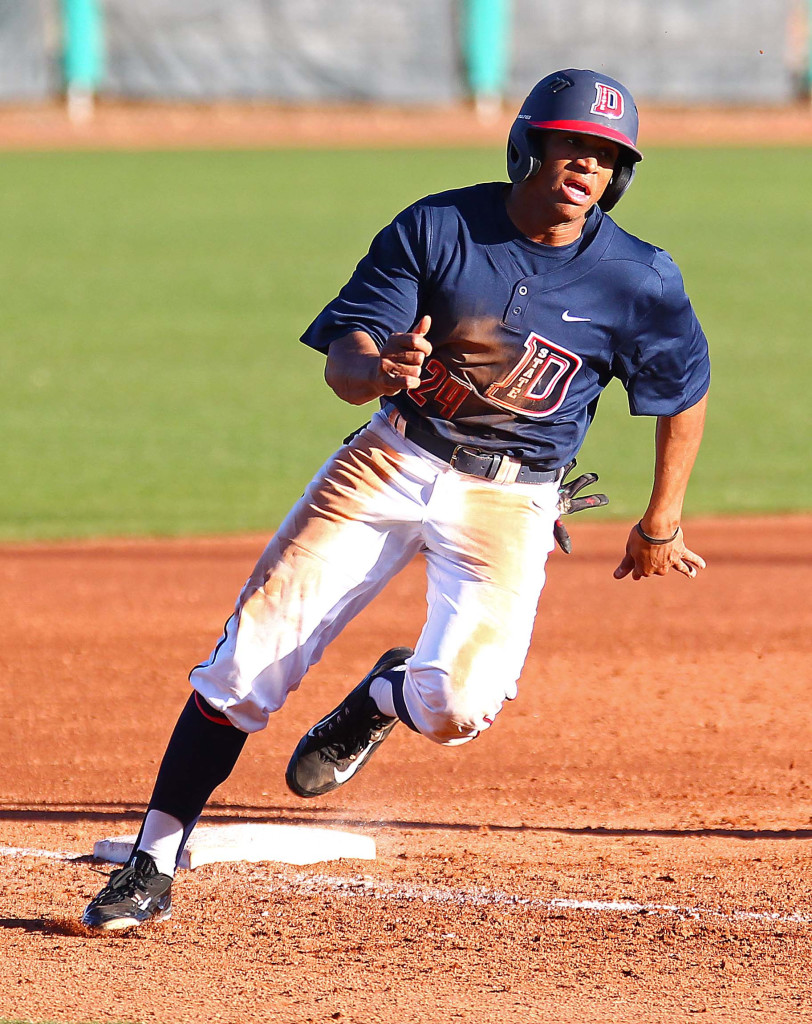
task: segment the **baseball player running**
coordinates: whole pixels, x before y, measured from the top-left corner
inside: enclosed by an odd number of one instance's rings
[[[301,798],[328,793],[352,780],[398,723],[442,745],[466,744],[492,725],[504,702],[516,696],[559,513],[604,499],[574,497],[588,476],[562,489],[562,474],[580,448],[604,386],[617,377],[627,391],[631,414],[656,417],[654,482],[650,502],[631,532],[614,576],[639,580],[675,571],[692,579],[705,563],[686,546],[680,526],[684,495],[701,439],[709,377],[708,345],[669,254],[623,231],[608,214],[631,184],[639,160],[637,107],[625,86],[603,74],[570,68],[544,77],[527,97],[510,132],[507,153],[509,181],[480,184],[418,200],[378,234],[344,288],[305,331],[302,342],[326,355],[326,380],[339,398],[352,404],[380,403],[370,421],[321,468],[260,557],[213,652],[189,675],[193,689],[169,742],[132,857],[87,907],[82,921],[94,929],[119,929],[170,916],[172,879],[180,853],[212,792],[232,771],[248,734],[263,729],[339,631],[420,551],[426,560],[428,613],[415,645],[386,651],[359,685],[301,739],[288,764],[286,783]]]

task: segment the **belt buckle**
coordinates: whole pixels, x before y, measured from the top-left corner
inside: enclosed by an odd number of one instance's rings
[[[457,445],[452,452],[449,462],[450,466],[456,469],[457,461],[461,453],[462,454],[470,455],[475,457],[479,455],[479,451],[468,447],[464,445]]]
[[[450,466],[460,472],[490,480],[497,475],[502,464],[504,456],[464,445],[457,445],[454,449],[449,460]],[[481,460],[490,459],[490,463],[483,472],[473,472],[458,468],[457,464],[459,459],[462,455]]]

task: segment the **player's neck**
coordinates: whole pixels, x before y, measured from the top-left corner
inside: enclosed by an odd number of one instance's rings
[[[506,192],[505,198],[507,213],[516,228],[530,240],[552,246],[565,246],[577,240],[583,233],[587,212],[563,210],[553,205],[543,206],[535,201],[531,192],[515,185]]]

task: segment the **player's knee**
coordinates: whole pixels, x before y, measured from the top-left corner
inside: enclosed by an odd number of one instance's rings
[[[491,695],[483,695],[476,687],[465,685],[452,686],[448,678],[442,679],[442,685],[426,686],[427,679],[412,681],[412,686],[406,681],[404,695],[414,728],[432,741],[442,745],[453,746],[471,741],[491,725],[502,704],[502,699],[497,700]]]
[[[482,730],[469,723],[461,722],[452,716],[444,717],[435,716],[422,724],[421,733],[437,744],[447,746],[457,746],[475,739]]]

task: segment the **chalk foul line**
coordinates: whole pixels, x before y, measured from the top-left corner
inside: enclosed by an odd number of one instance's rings
[[[29,857],[33,858],[66,861],[81,859],[87,855],[78,853],[71,853],[63,851],[52,851],[35,848],[23,848],[4,846],[0,846],[0,856],[11,857]]]
[[[712,919],[729,922],[744,921],[805,924],[812,924],[812,914],[744,911],[654,903],[646,903],[624,900],[579,900],[562,898],[544,899],[520,896],[503,891],[480,888],[465,890],[417,885],[398,885],[366,876],[353,879],[320,875],[299,874],[291,886],[301,892],[346,892],[363,897],[385,901],[411,901],[448,904],[456,906],[483,906],[504,907],[519,906],[542,911],[565,910],[635,915],[676,916],[682,919]]]
[[[542,899],[520,896],[507,892],[482,888],[458,889],[412,884],[402,885],[366,876],[347,877],[300,873],[292,879],[279,875],[271,888],[289,888],[303,894],[342,893],[355,897],[394,902],[401,901],[445,904],[460,907],[468,906],[519,907],[543,911],[566,910],[599,913],[615,913],[631,915],[675,916],[681,919],[703,919],[730,922],[767,922],[785,924],[812,924],[812,914],[729,910],[623,900],[581,900],[562,898]],[[30,848],[0,846],[0,857],[35,858],[70,862],[86,858],[86,854]]]

